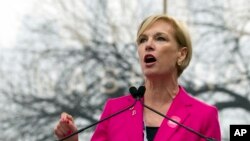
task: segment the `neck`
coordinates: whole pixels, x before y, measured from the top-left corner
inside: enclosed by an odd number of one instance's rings
[[[145,96],[145,101],[150,104],[157,104],[161,105],[166,104],[172,102],[173,98],[175,97],[179,90],[178,84],[177,77],[172,77],[170,78],[165,78],[167,79],[161,78],[146,78],[145,85],[146,89]]]

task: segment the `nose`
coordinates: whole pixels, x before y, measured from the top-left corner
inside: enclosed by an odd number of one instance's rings
[[[155,49],[154,46],[153,41],[154,40],[150,39],[146,42],[145,47],[145,51],[153,51]]]

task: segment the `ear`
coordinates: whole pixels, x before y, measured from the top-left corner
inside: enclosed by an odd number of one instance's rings
[[[187,55],[188,50],[187,47],[183,47],[179,49],[178,54],[178,58],[177,62],[178,64],[182,64],[185,59]]]

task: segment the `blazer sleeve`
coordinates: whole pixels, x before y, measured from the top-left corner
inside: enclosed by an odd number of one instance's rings
[[[100,123],[97,125],[93,135],[92,136],[91,141],[108,141],[108,123],[109,121],[107,120],[105,121],[104,121],[101,123]],[[102,119],[110,115],[110,109],[111,111],[109,104],[110,106],[109,102],[110,104],[110,100],[108,100],[105,104],[103,112],[101,115],[101,119]]]
[[[213,106],[206,117],[206,120],[204,120],[205,124],[204,123],[205,127],[204,125],[203,130],[204,135],[208,136],[206,137],[210,137],[212,138],[217,140],[215,141],[221,141],[221,134],[220,127],[219,123],[218,112],[217,108],[214,107]]]

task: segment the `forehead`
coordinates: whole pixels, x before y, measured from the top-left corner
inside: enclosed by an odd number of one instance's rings
[[[173,27],[170,22],[162,19],[158,19],[158,20],[152,22],[147,25],[144,29],[145,30],[141,29],[142,30],[144,31],[141,31],[141,34],[145,35],[146,33],[146,35],[149,34],[159,33],[172,34],[174,30]]]
[[[171,23],[165,20],[160,19],[158,20],[153,22],[152,24],[148,25],[143,32],[143,33],[154,30],[164,32],[172,32],[173,30],[173,28],[171,24],[169,24]]]

